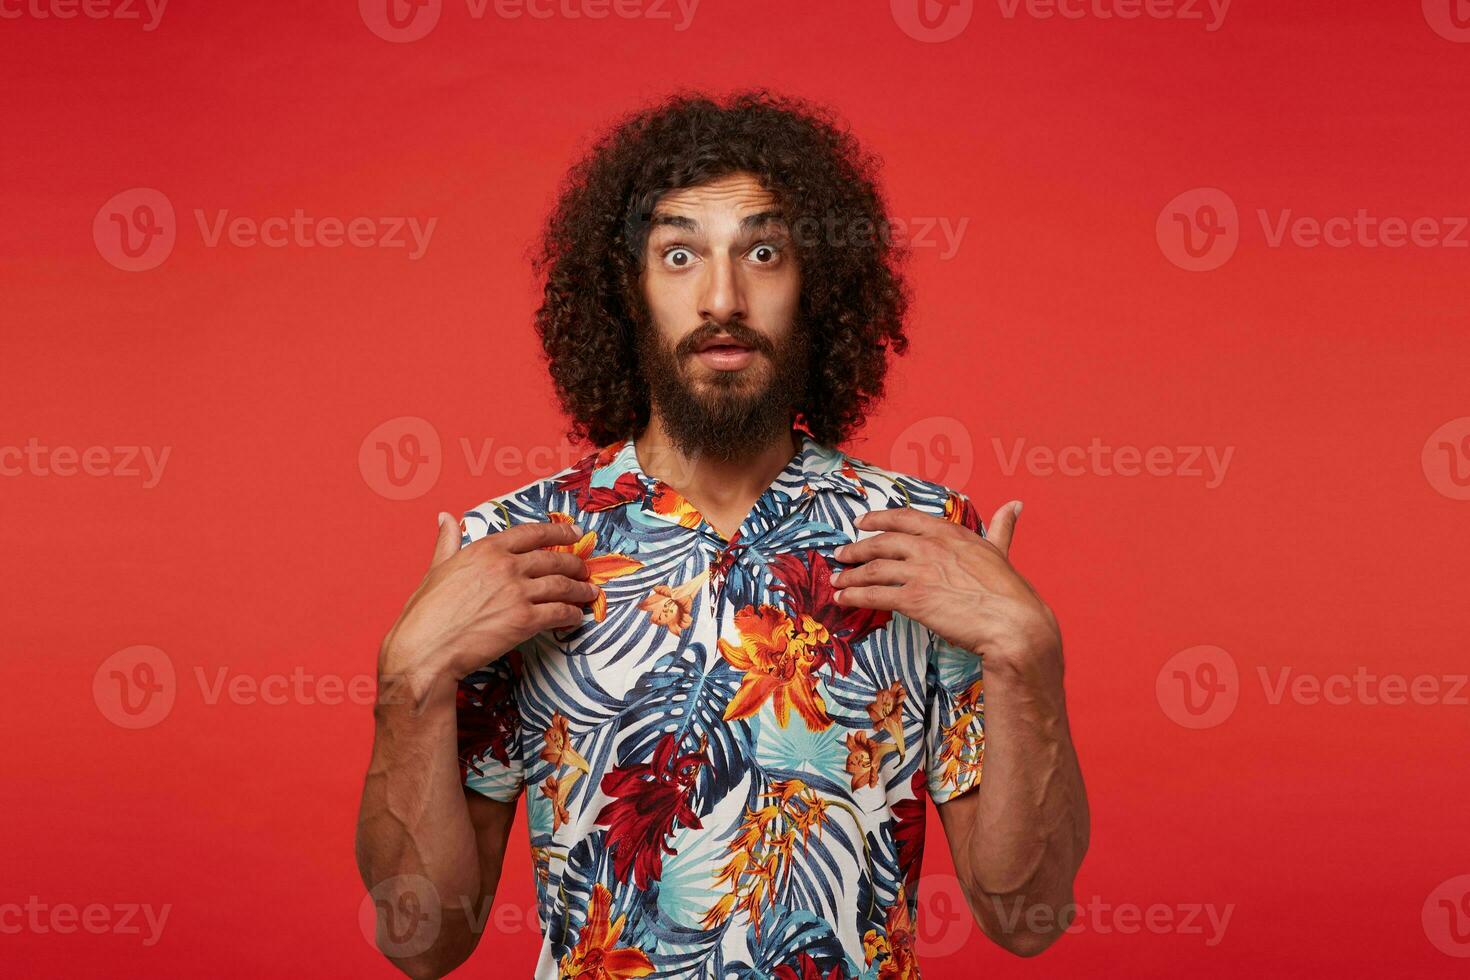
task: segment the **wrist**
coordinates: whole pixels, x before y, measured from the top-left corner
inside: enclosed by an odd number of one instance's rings
[[[1062,646],[1060,637],[1054,634],[1044,634],[1031,637],[1013,637],[1003,641],[972,649],[982,660],[982,667],[988,686],[990,682],[1039,684],[1054,680],[1059,682],[1063,672]]]
[[[451,709],[456,705],[458,679],[448,672],[433,667],[426,663],[426,658],[410,655],[385,643],[379,654],[376,711],[406,711],[416,716],[428,711]]]

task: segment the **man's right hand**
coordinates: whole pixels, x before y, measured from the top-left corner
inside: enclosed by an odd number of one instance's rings
[[[379,676],[405,686],[415,703],[446,697],[452,700],[458,680],[500,657],[540,631],[576,626],[584,619],[582,607],[595,599],[598,589],[588,581],[586,562],[569,552],[542,549],[573,544],[584,534],[575,524],[540,522],[519,524],[460,547],[461,531],[450,515],[440,513],[438,536],[429,571],[384,639],[379,658]]]

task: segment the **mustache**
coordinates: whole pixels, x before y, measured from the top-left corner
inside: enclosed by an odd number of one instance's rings
[[[737,343],[768,355],[772,354],[772,345],[767,337],[737,320],[722,324],[707,321],[680,341],[676,348],[676,353],[680,355],[692,354],[698,346],[722,333],[727,334]]]

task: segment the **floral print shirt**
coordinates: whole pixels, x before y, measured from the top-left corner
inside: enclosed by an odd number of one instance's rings
[[[670,486],[642,472],[632,440],[609,445],[552,476],[490,500],[463,516],[464,544],[522,522],[575,522],[586,534],[567,549],[584,558],[600,593],[576,628],[541,633],[459,683],[459,759],[465,787],[494,800],[514,801],[524,790],[543,942],[535,977],[627,978],[648,976],[812,980],[919,977],[914,945],[926,793],[939,804],[973,788],[980,780],[984,743],[980,659],[901,614],[837,606],[829,583],[835,547],[876,533],[855,530],[852,522],[866,510],[907,506],[985,533],[968,498],[944,486],[883,469],[827,447],[797,428],[802,446],[728,541]]]

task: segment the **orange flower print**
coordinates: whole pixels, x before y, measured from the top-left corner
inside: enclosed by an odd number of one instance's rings
[[[697,528],[703,520],[702,515],[672,487],[660,481],[655,486],[652,492],[652,509],[657,513],[675,518],[682,527]]]
[[[851,788],[855,790],[867,786],[878,787],[883,757],[888,753],[894,751],[895,746],[889,743],[880,743],[872,741],[865,732],[851,732],[846,738],[845,742],[849,750],[845,769],[852,776]]]
[[[587,566],[590,583],[598,587],[598,593],[592,604],[593,617],[596,622],[602,622],[606,616],[607,603],[606,595],[601,586],[612,579],[632,573],[642,567],[642,562],[620,554],[594,555],[597,537],[596,531],[587,531],[575,544],[546,546],[546,550],[571,553],[584,560]],[[550,512],[548,516],[553,523],[575,523],[570,515],[559,512]]]
[[[532,861],[537,879],[544,884],[549,882],[550,850],[546,847],[538,847],[533,845],[530,849]]]
[[[887,911],[886,928],[883,932],[871,929],[864,935],[863,942],[867,964],[871,966],[874,959],[880,956],[884,957],[877,974],[878,980],[918,980],[919,974],[917,956],[914,949],[915,933],[914,924],[909,912],[904,885],[900,884],[894,904]]]
[[[619,916],[615,922],[609,923],[611,896],[605,885],[598,883],[594,885],[586,919],[577,944],[559,961],[559,977],[563,980],[623,980],[646,976],[654,970],[650,957],[638,947],[616,947],[626,916]]]
[[[867,705],[866,709],[872,722],[873,731],[886,731],[892,736],[901,760],[905,751],[905,740],[902,721],[902,707],[904,699],[904,689],[901,681],[896,681],[889,687],[878,691],[874,701]]]
[[[967,688],[955,697],[955,705],[959,713],[952,724],[943,727],[941,731],[939,761],[945,764],[941,773],[941,784],[956,789],[971,786],[983,770],[985,740],[983,730],[976,732],[971,730],[976,719],[983,717],[983,677],[971,683]]]
[[[967,498],[951,491],[947,496],[944,503],[944,520],[979,533],[981,529],[981,523],[980,518],[971,501]]]
[[[941,776],[941,784],[956,789],[972,784],[974,777],[978,777],[983,768],[984,748],[984,734],[974,735],[969,730],[973,716],[967,712],[959,716],[954,724],[942,728],[939,761],[944,764]]]
[[[553,811],[553,834],[557,832],[562,825],[570,822],[570,816],[566,803],[574,784],[583,774],[574,768],[564,776],[548,776],[541,786],[541,794],[552,801]]]
[[[717,645],[724,659],[746,676],[722,716],[727,721],[752,717],[770,699],[779,725],[786,727],[791,708],[795,708],[811,731],[822,731],[832,724],[821,695],[817,693],[813,670],[818,662],[820,644],[826,642],[826,629],[809,617],[803,616],[801,631],[779,607],[763,604],[759,607],[747,606],[735,614],[735,624],[740,633],[740,645],[736,646],[721,638]]]
[[[715,888],[730,888],[702,917],[701,926],[706,929],[720,928],[734,913],[743,913],[749,920],[759,942],[762,904],[774,905],[778,886],[789,880],[793,854],[799,838],[804,851],[812,830],[819,832],[827,820],[828,802],[799,779],[772,782],[772,789],[761,794],[763,799],[775,798],[773,802],[756,809],[746,809],[744,818],[735,836],[725,847],[732,854],[725,864],[715,869]]]
[[[540,758],[557,767],[569,765],[586,773],[590,773],[590,764],[571,746],[567,719],[559,713],[553,712],[551,723],[544,731],[545,744],[540,753]]]
[[[708,575],[708,570],[678,586],[657,585],[649,595],[639,603],[639,608],[647,612],[651,622],[659,626],[665,626],[677,637],[692,624],[691,610],[694,599]]]

